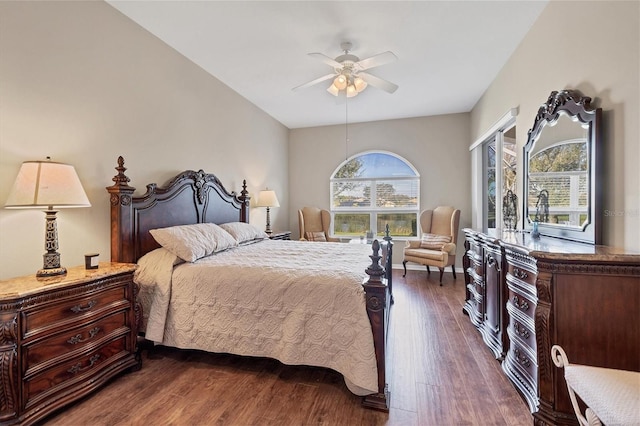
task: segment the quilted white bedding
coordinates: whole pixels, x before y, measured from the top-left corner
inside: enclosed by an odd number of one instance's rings
[[[140,258],[135,278],[140,287],[139,299],[143,307],[146,338],[160,344],[173,347],[273,358],[286,364],[328,367],[341,373],[349,390],[358,396],[377,392],[377,370],[371,326],[366,311],[364,291],[361,284],[367,275],[364,271],[370,262],[371,249],[369,245],[271,240],[235,248],[206,257],[191,263],[184,263],[162,247]]]

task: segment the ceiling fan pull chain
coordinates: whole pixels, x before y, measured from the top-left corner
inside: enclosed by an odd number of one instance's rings
[[[348,158],[348,146],[349,142],[348,123],[348,98],[345,93],[345,160],[349,159]]]

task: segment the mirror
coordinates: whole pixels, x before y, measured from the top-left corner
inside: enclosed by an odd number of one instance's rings
[[[536,221],[539,234],[594,244],[601,244],[601,238],[599,206],[601,197],[599,184],[601,172],[601,162],[599,158],[601,109],[595,109],[590,106],[591,99],[574,90],[553,91],[546,102],[539,109],[533,127],[529,130],[527,143],[524,148],[524,230],[532,230]]]

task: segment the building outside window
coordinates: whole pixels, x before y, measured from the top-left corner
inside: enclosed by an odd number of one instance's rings
[[[408,161],[393,153],[381,151],[371,151],[358,154],[348,159],[337,168],[330,180],[331,211],[333,222],[333,235],[348,237],[362,236],[370,232],[375,236],[383,236],[386,226],[389,225],[391,237],[417,237],[418,219],[420,208],[420,177],[415,168]]]

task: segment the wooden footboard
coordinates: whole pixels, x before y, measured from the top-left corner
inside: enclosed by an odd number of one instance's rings
[[[378,392],[364,397],[363,406],[389,412],[390,395],[386,381],[386,340],[389,317],[389,307],[392,302],[391,285],[391,268],[393,244],[387,232],[386,243],[383,248],[384,256],[380,255],[381,244],[375,239],[372,245],[371,265],[366,269],[369,279],[363,283],[366,296],[366,307],[373,334],[378,374]],[[380,264],[380,260],[383,256],[385,260],[385,269]]]

